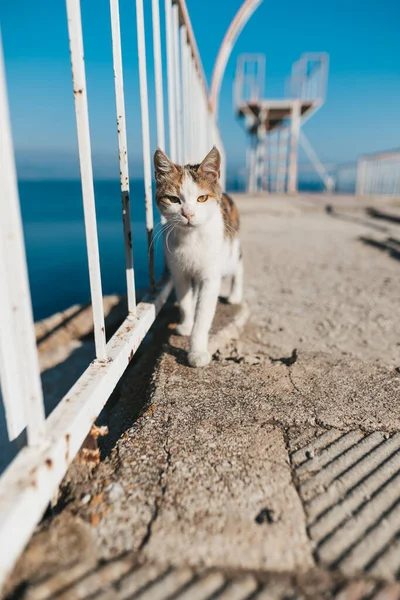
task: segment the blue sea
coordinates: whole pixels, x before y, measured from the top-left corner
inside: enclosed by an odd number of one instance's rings
[[[61,180],[35,181],[19,181],[19,189],[34,317],[37,321],[77,303],[87,303],[90,299],[90,295],[82,204],[81,183],[77,180]],[[103,294],[126,294],[125,268],[120,189],[119,181],[102,181],[95,182],[95,194],[103,290]],[[130,182],[131,194],[132,233],[136,288],[148,287],[147,237],[145,225],[144,188],[143,181],[135,180]],[[155,245],[156,276],[161,276],[163,268],[161,237]],[[318,180],[299,181],[300,190],[322,191],[322,186]],[[232,190],[241,190],[243,182],[232,179],[227,187]],[[160,227],[158,210],[154,204],[155,232]]]
[[[80,181],[49,180],[45,181],[19,181],[19,190],[33,308],[35,321],[41,319],[76,303],[87,303],[90,299],[90,294],[85,239],[81,185]],[[96,181],[95,192],[103,294],[126,294],[126,286],[120,188],[119,181]],[[147,287],[148,283],[147,252],[147,237],[145,223],[144,186],[142,181],[131,181],[131,201],[132,235],[136,285],[137,289]],[[160,240],[156,245],[156,273],[159,277],[163,271],[162,244]],[[159,214],[154,205],[154,217],[159,229]]]

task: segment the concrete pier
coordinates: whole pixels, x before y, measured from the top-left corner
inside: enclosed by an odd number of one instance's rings
[[[11,598],[143,598],[154,599],[237,598],[398,598],[400,510],[400,324],[397,313],[400,294],[400,200],[361,201],[355,198],[303,195],[292,197],[238,196],[246,277],[246,307],[237,310],[220,304],[212,336],[214,361],[204,369],[191,369],[186,362],[187,340],[172,335],[177,310],[171,304],[163,311],[146,352],[127,370],[102,421],[109,425],[110,435],[102,441],[103,460],[92,472],[76,460],[65,479],[57,508],[42,521],[7,586]],[[375,213],[366,209],[373,202]]]

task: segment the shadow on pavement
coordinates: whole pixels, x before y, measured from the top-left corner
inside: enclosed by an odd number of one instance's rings
[[[388,228],[383,225],[379,225],[368,219],[344,213],[337,212],[331,204],[325,205],[325,212],[331,216],[335,218],[340,220],[354,223],[371,228],[375,230],[383,232],[387,232]]]
[[[400,242],[394,238],[389,237],[382,241],[379,241],[369,237],[364,236],[360,236],[359,239],[363,244],[370,246],[382,251],[387,252],[390,257],[396,260],[400,260]]]
[[[400,215],[393,214],[384,212],[376,209],[372,207],[367,207],[366,212],[370,217],[387,221],[394,223],[400,224]]]

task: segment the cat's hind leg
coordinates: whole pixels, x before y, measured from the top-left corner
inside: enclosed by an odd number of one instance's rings
[[[240,254],[237,264],[235,272],[233,276],[232,286],[231,291],[227,299],[229,304],[241,304],[243,299],[243,259]]]
[[[189,336],[192,331],[194,319],[194,313],[195,309],[193,293],[192,280],[185,274],[176,270],[171,270],[172,277],[174,282],[175,291],[179,305],[180,310],[181,322],[176,329],[176,334],[184,336]]]

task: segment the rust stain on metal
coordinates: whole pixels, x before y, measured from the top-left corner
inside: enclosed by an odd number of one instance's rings
[[[69,452],[70,438],[70,434],[66,434],[65,437],[66,444],[66,448],[65,459],[68,464],[69,461]]]
[[[74,90],[74,95],[79,94],[79,95],[83,93],[83,89],[81,87],[80,89]]]
[[[51,469],[53,466],[53,461],[49,458],[47,459],[46,459],[45,463],[48,469]]]
[[[100,460],[100,450],[97,441],[98,437],[106,435],[109,433],[108,426],[97,426],[93,424],[89,433],[85,439],[78,454],[78,460],[81,464],[85,464],[89,466],[89,468],[93,468],[99,464]]]
[[[109,430],[107,426],[97,426],[93,424],[90,431],[89,435],[90,435],[96,439],[101,436],[106,436],[109,432]]]

